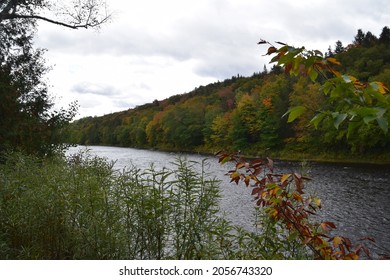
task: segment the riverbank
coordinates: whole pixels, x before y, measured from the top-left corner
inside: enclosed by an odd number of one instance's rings
[[[296,161],[315,162],[324,163],[347,164],[361,164],[384,165],[390,165],[390,152],[381,153],[361,154],[345,153],[330,151],[325,152],[321,151],[294,151],[290,149],[282,149],[280,150],[274,150],[247,152],[240,152],[241,156],[248,158],[262,158],[269,157],[275,160],[290,161]],[[193,149],[178,149],[171,147],[136,147],[114,146],[107,146],[110,147],[118,147],[140,149],[155,151],[182,153],[196,154],[208,156],[213,156],[221,149],[213,149],[209,147],[200,146]],[[104,145],[89,145],[92,146],[106,146]]]

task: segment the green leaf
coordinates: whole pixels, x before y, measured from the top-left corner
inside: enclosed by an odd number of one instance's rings
[[[334,85],[331,81],[327,81],[327,83],[326,81],[323,87],[323,90],[326,95],[328,95],[332,89],[333,87],[334,89]]]
[[[347,135],[347,139],[349,139],[351,135],[352,135],[354,131],[358,129],[360,126],[361,122],[355,121],[350,121],[348,127]]]
[[[319,74],[316,70],[312,69],[311,69],[309,73],[309,76],[312,81],[315,82]]]
[[[220,164],[222,165],[232,160],[233,159],[229,156],[226,157],[225,157],[221,160]]]
[[[377,91],[373,90],[374,91],[370,91],[368,92],[372,95],[380,102],[387,104],[389,103],[387,99],[386,99],[384,95]]]
[[[372,115],[368,115],[364,117],[363,120],[365,124],[368,124],[372,121],[378,118],[377,117],[377,116]]]
[[[286,116],[287,114],[289,115],[288,119],[288,123],[292,122],[297,118],[303,114],[306,110],[307,109],[303,106],[295,106],[297,107],[290,108],[282,117]]]
[[[326,113],[322,112],[314,116],[310,122],[312,124],[313,124],[316,129],[317,129],[319,124],[327,115]]]
[[[378,123],[378,124],[384,133],[387,134],[388,132],[388,123],[387,119],[386,119],[382,116],[381,116],[376,119]]]
[[[341,123],[347,118],[347,114],[341,114],[337,112],[333,113],[332,114],[332,115],[334,119],[334,125],[336,129],[338,129]]]

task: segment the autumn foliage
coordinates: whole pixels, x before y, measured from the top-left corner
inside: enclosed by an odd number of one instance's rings
[[[271,45],[265,41],[261,46],[260,54],[269,54],[272,65],[248,77],[239,75],[196,88],[186,93],[174,95],[163,100],[157,100],[128,110],[99,117],[88,117],[73,122],[69,128],[69,142],[86,145],[103,145],[158,149],[162,150],[213,153],[221,149],[237,151],[254,156],[269,156],[281,158],[342,159],[352,159],[388,162],[390,150],[390,134],[385,130],[390,121],[389,96],[386,85],[390,85],[390,39],[386,40],[388,32],[382,32],[381,39],[360,43],[360,39],[344,48],[338,43],[335,50],[324,53],[277,43]]]
[[[251,187],[255,203],[259,207],[276,223],[281,224],[288,232],[287,240],[298,240],[311,251],[314,259],[359,259],[363,254],[369,257],[370,253],[367,247],[363,244],[354,245],[349,238],[341,236],[332,236],[331,231],[337,227],[332,221],[317,222],[313,218],[321,207],[321,200],[318,198],[305,193],[305,182],[311,179],[296,173],[290,173],[282,174],[274,172],[274,165],[272,159],[257,159],[249,161],[237,155],[218,151],[217,155],[220,163],[233,162],[235,165],[234,169],[228,171],[231,181],[236,183],[243,182],[247,187]],[[372,238],[366,237],[362,239],[373,241]]]
[[[368,125],[373,122],[386,134],[388,133],[390,106],[390,101],[389,88],[382,82],[377,81],[365,82],[358,80],[355,76],[340,73],[338,69],[341,64],[335,57],[325,57],[322,52],[315,50],[306,50],[304,47],[296,48],[280,42],[276,43],[283,46],[278,49],[270,43],[262,39],[258,44],[266,44],[270,45],[266,55],[274,55],[271,61],[283,67],[286,73],[291,75],[308,77],[314,82],[321,79],[323,84],[322,89],[327,98],[325,103],[321,109],[317,112],[310,123],[317,128],[320,123],[324,121],[331,121],[337,130],[343,122],[347,122],[346,137],[349,138],[353,136],[361,126]],[[288,122],[292,122],[307,110],[311,110],[304,104],[290,108],[287,113],[289,115]]]

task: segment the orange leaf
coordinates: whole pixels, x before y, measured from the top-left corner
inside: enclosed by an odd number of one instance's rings
[[[342,238],[338,236],[337,236],[333,238],[333,243],[334,247],[336,247],[342,242]]]
[[[272,46],[268,48],[267,55],[269,55],[278,51],[277,50],[275,47]]]
[[[270,211],[270,215],[274,218],[278,215],[278,211],[276,209],[272,208]]]
[[[296,193],[293,194],[294,199],[296,199],[298,201],[302,202],[303,201],[302,196]]]

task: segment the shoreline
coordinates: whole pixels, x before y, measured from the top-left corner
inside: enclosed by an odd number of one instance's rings
[[[258,155],[242,153],[241,156],[248,159],[264,158],[268,157],[273,160],[280,161],[302,162],[302,161],[318,163],[361,165],[390,166],[390,155],[386,158],[385,156],[376,158],[367,158],[367,156],[359,157],[343,155],[328,154],[325,156],[322,154],[317,154],[315,155],[311,153],[299,154],[292,153],[289,155],[283,155],[284,151],[278,151],[270,152],[269,155]],[[213,152],[203,147],[199,147],[198,149],[190,150],[181,150],[172,148],[152,147],[138,147],[118,146],[99,144],[88,145],[76,144],[71,144],[78,146],[97,146],[108,147],[127,148],[143,150],[155,151],[171,153],[180,153],[195,154],[207,156],[215,156],[217,151]]]

